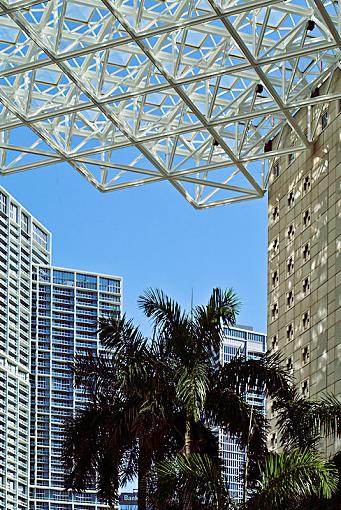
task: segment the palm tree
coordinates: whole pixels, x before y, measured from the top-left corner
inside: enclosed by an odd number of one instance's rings
[[[236,437],[242,447],[248,446],[251,463],[263,458],[267,451],[266,442],[266,421],[261,413],[251,407],[246,400],[246,392],[250,389],[264,391],[273,397],[279,394],[284,399],[289,390],[287,373],[280,368],[280,357],[267,353],[261,360],[246,360],[242,356],[221,367],[218,356],[224,335],[224,328],[234,326],[239,306],[238,300],[231,288],[225,292],[214,288],[207,306],[196,306],[188,313],[182,311],[179,305],[158,290],[148,290],[139,300],[140,307],[153,322],[154,336],[160,339],[165,362],[170,369],[171,378],[175,383],[175,397],[180,408],[184,410],[185,416],[184,442],[181,452],[190,463],[190,457],[198,451],[193,433],[196,423],[206,424],[214,428],[220,428]],[[183,510],[191,510],[196,500],[190,487],[192,481],[188,477],[184,489]]]
[[[146,491],[153,468],[160,461],[174,459],[176,454],[187,460],[185,464],[191,467],[196,455],[208,455],[217,473],[220,468],[217,443],[209,429],[219,427],[236,437],[242,447],[248,445],[251,462],[255,463],[266,455],[266,420],[246,402],[245,394],[250,388],[265,392],[273,397],[279,395],[284,398],[288,391],[287,373],[281,369],[279,357],[268,354],[260,360],[245,360],[242,356],[221,367],[218,357],[225,327],[234,325],[239,306],[238,299],[232,290],[224,291],[215,288],[207,305],[194,307],[189,313],[182,311],[179,305],[158,290],[148,290],[139,300],[140,306],[153,322],[153,338],[148,340],[124,317],[119,320],[113,318],[100,320],[99,328],[100,340],[107,351],[96,356],[90,353],[85,357],[75,359],[75,383],[83,388],[90,402],[67,424],[64,455],[67,474],[66,487],[81,491],[95,479],[100,497],[110,502],[116,498],[118,487],[138,474],[139,510],[146,509]],[[180,499],[184,510],[191,510],[202,501],[193,492],[194,470],[187,470]]]

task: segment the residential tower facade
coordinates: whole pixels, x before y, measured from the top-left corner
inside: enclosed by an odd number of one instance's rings
[[[32,270],[34,264],[49,264],[51,257],[51,233],[27,211],[9,194],[0,187],[0,459],[0,510],[27,510],[29,494],[29,452],[30,420],[30,383],[29,379],[31,359],[31,332]]]
[[[118,277],[41,265],[34,267],[32,287],[31,421],[30,455],[31,485],[30,510],[96,510],[109,508],[98,500],[94,489],[78,494],[64,491],[64,474],[61,459],[64,420],[72,415],[87,402],[83,390],[75,389],[71,366],[76,355],[84,355],[90,351],[95,354],[100,352],[97,318],[110,315],[120,317],[121,311],[122,280]]]
[[[109,315],[120,316],[122,304],[122,278],[114,276],[60,268],[51,266],[51,233],[1,187],[0,189],[0,460],[0,510],[97,510],[109,508],[98,501],[94,489],[78,494],[64,491],[61,457],[64,419],[74,414],[87,400],[82,392],[75,389],[71,367],[75,355],[91,351],[97,354],[101,349],[97,331],[97,317]]]
[[[266,351],[266,334],[255,332],[252,327],[246,326],[239,326],[226,329],[223,343],[220,354],[220,360],[222,364],[230,362],[234,358],[240,356],[246,359],[258,359],[262,357]],[[237,501],[242,501],[244,493],[243,470],[245,463],[245,450],[240,447],[234,438],[221,431],[219,433],[219,442],[221,455],[223,462],[223,471],[224,477],[228,486],[231,498]],[[266,404],[264,395],[251,391],[246,394],[246,399],[250,405],[253,405],[255,409],[265,414],[265,408]]]

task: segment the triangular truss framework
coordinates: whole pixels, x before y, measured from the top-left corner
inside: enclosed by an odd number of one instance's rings
[[[312,105],[341,98],[341,93],[313,94],[314,88],[339,66],[341,51],[340,24],[340,0],[46,0],[0,0],[0,171],[2,175],[66,161],[100,190],[107,191],[167,180],[195,207],[202,208],[237,201],[254,199],[263,196],[269,177],[270,162],[279,155],[307,150],[311,142],[311,131],[302,128],[295,115],[299,109],[307,112],[307,119]],[[286,125],[292,130],[292,137],[278,136]]]

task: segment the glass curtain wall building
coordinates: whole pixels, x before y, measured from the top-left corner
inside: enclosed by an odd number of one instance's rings
[[[0,186],[0,459],[0,509],[9,510],[28,510],[29,448],[30,398],[29,381],[31,346],[31,317],[30,313],[31,299],[32,266],[37,263],[49,264],[51,256],[51,236],[48,230],[42,225],[11,196]]]
[[[94,490],[78,495],[63,491],[63,475],[60,458],[63,420],[84,403],[85,396],[74,389],[71,366],[74,356],[89,351],[98,352],[100,348],[96,322],[98,317],[110,314],[120,316],[122,303],[122,279],[119,277],[51,267],[51,233],[0,186],[0,510],[100,510],[108,507],[98,502]]]
[[[98,353],[100,349],[97,331],[97,317],[113,314],[118,317],[121,312],[121,278],[46,266],[36,266],[33,273],[32,294],[32,356],[31,379],[31,489],[30,510],[91,510],[109,508],[98,502],[95,492],[90,490],[85,493],[79,494],[63,491],[63,469],[61,463],[61,452],[63,436],[63,420],[72,414],[86,401],[83,392],[74,388],[71,367],[75,354]]]
[[[230,362],[234,357],[241,356],[247,359],[259,359],[266,351],[266,335],[262,333],[254,332],[252,327],[246,326],[239,326],[227,329],[226,328],[224,341],[220,353],[220,360],[222,364]],[[219,438],[220,450],[223,462],[223,473],[232,499],[236,501],[241,501],[244,493],[243,473],[243,469],[245,462],[245,450],[241,449],[235,439],[219,430]],[[249,404],[254,406],[257,410],[265,414],[266,410],[266,403],[263,395],[251,390],[247,393],[246,398]]]

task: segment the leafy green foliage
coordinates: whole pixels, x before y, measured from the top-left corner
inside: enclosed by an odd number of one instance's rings
[[[315,495],[326,498],[330,498],[333,491],[337,488],[338,476],[336,465],[322,458],[321,454],[307,449],[295,449],[279,454],[272,454],[267,457],[264,468],[260,472],[262,479],[261,489],[247,502],[247,510],[281,510],[285,508],[298,508],[303,501],[310,496]]]
[[[221,466],[219,462],[213,462],[211,457],[206,454],[194,453],[188,456],[184,454],[179,454],[173,459],[168,459],[158,463],[156,467],[159,483],[159,492],[151,497],[152,501],[157,502],[158,508],[167,508],[167,505],[172,504],[172,500],[174,495],[174,480],[178,480],[178,483],[189,486],[193,497],[193,505],[195,509],[216,510],[227,510],[232,508],[232,504],[227,490],[221,474]]]

